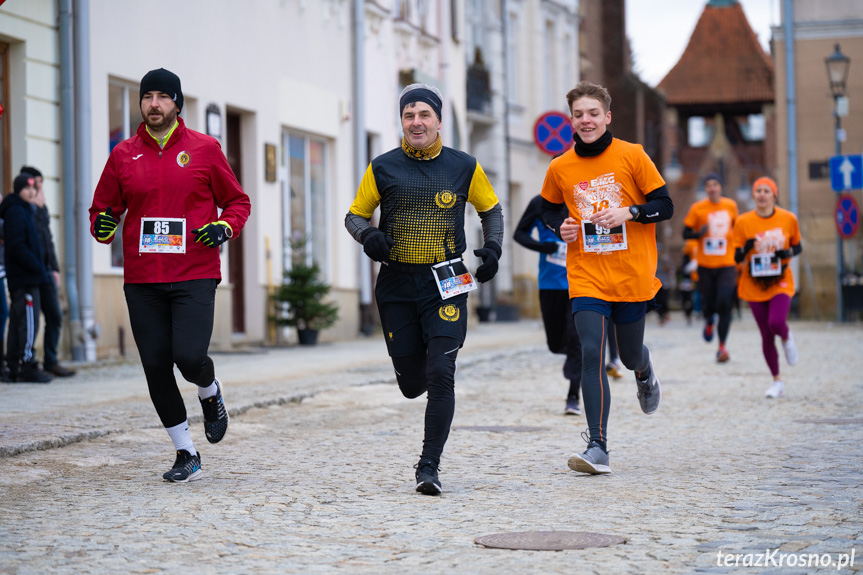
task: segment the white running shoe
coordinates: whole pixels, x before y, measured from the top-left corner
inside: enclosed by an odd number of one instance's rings
[[[765,394],[767,398],[781,398],[784,394],[784,386],[782,381],[774,381],[773,385],[767,390]]]
[[[789,330],[788,335],[788,339],[783,342],[783,347],[785,355],[788,365],[793,366],[798,362],[799,357],[798,350],[792,334]]]

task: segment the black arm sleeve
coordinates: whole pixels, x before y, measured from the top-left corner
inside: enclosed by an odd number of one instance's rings
[[[650,192],[646,196],[647,202],[640,206],[640,215],[635,221],[648,224],[668,220],[673,216],[674,208],[673,203],[666,186],[664,185]]]
[[[701,233],[689,227],[684,227],[683,232],[683,238],[688,240],[689,239],[697,239],[701,238]]]
[[[540,251],[541,242],[534,239],[531,235],[531,230],[533,229],[534,223],[537,219],[541,219],[541,196],[536,195],[529,203],[516,227],[513,237],[514,240],[525,248],[535,251]]]
[[[502,206],[498,203],[490,209],[484,212],[479,212],[479,216],[481,221],[481,226],[483,234],[484,246],[491,243],[497,244],[499,250],[502,245],[503,239],[503,215]]]
[[[744,260],[746,255],[754,246],[755,241],[752,237],[746,240],[744,247],[735,249],[735,262],[740,263]]]
[[[560,227],[566,218],[564,214],[564,208],[565,204],[556,204],[542,198],[541,203],[541,212],[543,223],[562,241],[560,234]]]

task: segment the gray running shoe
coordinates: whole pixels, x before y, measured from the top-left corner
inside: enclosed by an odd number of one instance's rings
[[[596,441],[588,441],[587,448],[583,454],[576,454],[571,456],[568,460],[568,465],[571,470],[591,474],[606,474],[611,473],[608,454]],[[582,439],[588,440],[587,432],[582,432]]]
[[[564,414],[567,415],[581,415],[581,410],[579,402],[577,398],[568,398],[566,402]]]
[[[642,411],[646,414],[652,414],[657,410],[661,399],[661,391],[659,379],[656,375],[652,360],[652,356],[648,350],[649,356],[649,374],[647,379],[643,381],[639,379],[636,372],[636,381],[638,389],[637,394]]]

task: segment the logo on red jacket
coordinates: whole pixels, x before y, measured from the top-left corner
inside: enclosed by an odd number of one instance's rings
[[[177,157],[177,162],[180,167],[185,167],[190,161],[190,156],[186,151],[181,151]]]

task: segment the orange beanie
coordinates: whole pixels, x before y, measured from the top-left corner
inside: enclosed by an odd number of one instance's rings
[[[753,189],[752,187],[753,195],[756,188],[762,185],[765,185],[770,188],[773,193],[775,199],[778,193],[777,188],[775,181],[768,177],[761,177],[756,180],[753,184]]]

